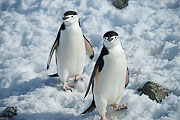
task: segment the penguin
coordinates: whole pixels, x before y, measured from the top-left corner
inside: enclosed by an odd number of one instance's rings
[[[54,51],[55,51],[56,62],[58,74],[50,75],[51,77],[55,77],[59,76],[60,80],[62,81],[62,85],[64,90],[70,90],[72,91],[71,87],[66,83],[67,79],[71,77],[75,77],[75,80],[78,80],[83,71],[83,69],[85,65],[86,55],[86,50],[91,60],[94,56],[94,52],[92,46],[85,36],[84,35],[81,28],[77,12],[73,11],[67,11],[66,13],[65,11],[63,18],[62,17],[63,22],[59,30],[55,41],[51,49],[48,60],[47,65],[47,71],[49,68],[50,64]]]
[[[89,83],[85,96],[86,97],[88,93],[91,86],[92,85],[93,100],[89,108],[86,109],[82,114],[86,113],[91,112],[97,107],[98,112],[100,115],[102,120],[107,120],[106,115],[105,117],[106,109],[107,105],[112,105],[112,107],[116,110],[117,110],[128,107],[124,105],[120,106],[119,104],[121,100],[121,98],[123,94],[124,88],[128,85],[129,81],[129,72],[126,61],[126,56],[125,52],[122,47],[121,43],[119,40],[118,35],[115,31],[109,31],[104,34],[103,39],[104,39],[103,43],[103,47],[94,67]]]

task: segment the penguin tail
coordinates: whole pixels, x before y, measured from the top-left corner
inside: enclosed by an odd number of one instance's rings
[[[91,105],[83,112],[80,114],[85,114],[93,111],[96,107],[94,99],[93,98]]]
[[[48,75],[48,77],[59,77],[58,73],[54,73],[56,74]]]

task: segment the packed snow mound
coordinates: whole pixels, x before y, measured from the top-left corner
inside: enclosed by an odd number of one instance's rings
[[[111,0],[71,0],[73,1],[55,0],[1,0],[0,3],[0,87],[0,111],[4,110],[7,106],[17,106],[18,110],[18,115],[14,117],[14,120],[73,120],[94,120],[101,119],[97,111],[84,115],[79,114],[90,105],[92,98],[91,94],[84,100],[84,95],[93,67],[102,47],[102,37],[104,33],[110,30],[114,30],[118,33],[123,46],[126,52],[130,76],[130,82],[124,94],[128,99],[128,110],[114,112],[111,107],[108,107],[107,117],[116,120],[179,120],[180,116],[180,28],[180,0],[135,0],[129,1],[129,6],[121,10],[114,7]],[[46,66],[49,53],[57,34],[59,28],[62,22],[63,13],[69,10],[74,10],[78,12],[84,34],[92,44],[95,54],[95,58],[91,61],[87,56],[86,65],[83,74],[84,82],[79,82],[73,92],[62,90],[61,81],[57,78],[48,78],[47,74],[56,73],[57,68],[53,57],[50,70],[46,71]],[[151,100],[145,95],[140,96],[137,89],[143,86],[148,81],[153,81],[168,89],[171,93],[160,103]]]

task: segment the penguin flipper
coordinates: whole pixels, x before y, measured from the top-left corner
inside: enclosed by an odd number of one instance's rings
[[[65,26],[63,22],[58,32],[58,34],[54,43],[51,49],[48,60],[47,65],[47,71],[49,68],[50,64],[55,48],[57,53],[57,47],[59,46],[60,38],[60,34],[61,30],[64,30],[65,28]],[[56,65],[57,63],[57,54],[56,56]]]
[[[53,55],[54,51],[57,47],[58,45],[58,41],[56,40],[53,45],[50,52],[47,64],[47,69],[49,69],[49,66]]]
[[[58,73],[56,73],[54,74],[48,75],[48,77],[59,77]]]
[[[92,58],[93,60],[94,54],[94,52],[92,46],[85,36],[83,34],[85,45],[86,50],[91,60]]]
[[[93,111],[96,107],[94,99],[94,95],[93,98],[91,105],[83,112],[80,114],[85,114]]]
[[[99,56],[94,67],[91,77],[89,83],[87,90],[85,94],[85,95],[84,99],[86,97],[88,93],[92,83],[92,90],[93,92],[94,80],[94,79],[96,75],[97,74],[103,69],[104,63],[103,56],[107,55],[108,54],[110,53],[108,51],[105,47],[104,45]]]
[[[94,78],[95,78],[98,67],[95,63],[95,66],[90,79],[87,90],[85,94],[84,99],[86,97],[90,89],[92,83],[92,92],[93,90],[94,82]]]
[[[128,85],[129,81],[129,70],[127,66],[126,78],[125,85],[125,89]]]

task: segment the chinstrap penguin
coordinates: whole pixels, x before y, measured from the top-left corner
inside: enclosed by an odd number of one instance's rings
[[[84,114],[93,111],[97,106],[97,109],[100,115],[102,120],[107,120],[106,115],[105,117],[106,109],[107,105],[112,105],[112,107],[116,110],[118,110],[122,108],[126,108],[127,107],[123,105],[121,106],[118,104],[120,103],[124,88],[128,85],[129,79],[129,71],[127,67],[126,60],[126,56],[118,37],[117,33],[113,31],[110,31],[105,33],[103,37],[104,41],[103,42],[103,47],[94,67],[89,83],[85,96],[86,97],[88,93],[91,86],[92,85],[93,100],[89,108],[88,108],[81,114]]]
[[[52,56],[55,50],[56,61],[58,74],[50,75],[51,77],[55,77],[59,76],[62,81],[63,89],[66,90],[71,90],[70,86],[66,82],[68,78],[72,77],[76,77],[75,78],[76,81],[82,73],[85,65],[86,55],[86,51],[91,59],[93,59],[94,55],[94,52],[92,47],[90,43],[86,38],[82,32],[82,30],[80,26],[78,15],[75,11],[68,11],[64,13],[64,17],[62,18],[63,22],[58,32],[57,37],[51,49],[48,60],[47,65],[47,69],[49,69],[50,61],[51,63]]]

